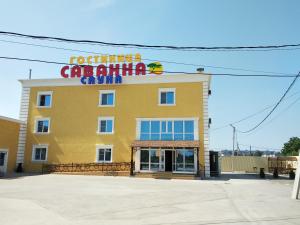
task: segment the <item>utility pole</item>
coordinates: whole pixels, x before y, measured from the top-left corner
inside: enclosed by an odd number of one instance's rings
[[[240,154],[240,149],[238,141],[237,142],[237,156],[241,155]]]
[[[29,69],[29,81],[31,79],[32,69]]]
[[[235,139],[236,127],[231,124],[230,125],[233,129],[233,145],[232,152],[232,156],[234,156],[235,146]]]
[[[230,125],[233,129],[233,144],[232,148],[233,146],[232,151],[232,156],[231,161],[232,163],[231,167],[232,165],[232,173],[234,170],[233,159],[235,147],[235,137],[236,127],[231,124]]]
[[[251,155],[251,148],[252,146],[250,144],[250,157]]]

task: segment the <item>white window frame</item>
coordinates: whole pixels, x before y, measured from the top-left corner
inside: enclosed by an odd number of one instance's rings
[[[40,91],[42,92],[38,92],[37,95],[37,100],[36,104],[37,103],[36,107],[39,108],[50,108],[52,107],[52,103],[53,91]],[[50,105],[48,106],[40,106],[40,96],[42,95],[50,95]]]
[[[115,101],[116,97],[115,90],[100,90],[99,93],[99,99],[98,106],[101,107],[115,107]],[[110,94],[112,93],[113,95],[113,105],[104,105],[100,104],[102,103],[102,94]]]
[[[33,145],[32,150],[32,155],[31,160],[32,158],[32,162],[47,162],[48,160],[48,144],[36,144],[38,145]],[[36,149],[39,148],[46,148],[46,151],[45,160],[36,160],[35,157]]]
[[[105,134],[114,134],[114,117],[98,117],[98,123],[97,134],[102,134],[100,135]],[[102,132],[100,131],[101,127],[100,125],[100,121],[104,121],[102,120],[112,120],[112,132]]]
[[[46,118],[38,117],[40,118],[35,118],[34,133],[37,134],[49,134],[50,132],[51,120],[50,118]],[[41,121],[45,121],[43,120],[48,120],[48,132],[38,132],[38,122]]]
[[[96,145],[96,157],[95,162],[98,163],[112,163],[113,159],[112,161],[113,157],[113,145],[104,145],[98,144],[100,145]],[[110,161],[99,161],[99,150],[102,149],[110,149],[111,151],[111,157]],[[104,158],[105,160],[105,156],[104,154]]]
[[[159,88],[158,95],[158,105],[161,106],[176,106],[176,88]],[[173,92],[174,94],[174,103],[172,104],[161,104],[161,93],[164,92]]]
[[[174,163],[175,171],[174,169],[173,173],[183,173],[187,174],[187,173],[191,174],[195,174],[197,170],[197,150],[196,152],[195,148],[175,148],[174,150],[175,154]],[[184,171],[177,170],[176,152],[179,150],[189,151],[193,151],[194,157],[194,171],[190,171],[182,170]],[[184,162],[183,160],[184,169],[186,167],[185,156],[184,154]]]
[[[141,122],[144,121],[160,121],[160,130],[161,128],[161,121],[172,121],[172,127],[173,135],[176,134],[174,132],[174,121],[182,121],[193,120],[194,122],[194,141],[198,141],[199,139],[199,118],[197,117],[183,117],[181,118],[136,118],[136,140],[140,140],[141,128]],[[160,132],[160,136],[162,133],[163,132]],[[151,124],[150,126],[150,131],[151,129]],[[174,136],[173,137],[173,141],[174,140]]]
[[[148,147],[150,148],[141,148],[140,151],[139,166],[141,172],[155,172],[162,171],[161,168],[161,158],[162,154],[164,154],[162,150],[161,148],[161,150],[158,148],[154,148]],[[148,169],[142,169],[140,168],[141,166],[141,157],[142,151],[148,151],[149,156],[148,157],[148,163],[149,161]],[[151,150],[158,151],[159,151],[159,162],[157,163],[152,163],[151,161],[151,157],[150,152]],[[151,164],[158,164],[159,166],[157,170],[151,170]]]

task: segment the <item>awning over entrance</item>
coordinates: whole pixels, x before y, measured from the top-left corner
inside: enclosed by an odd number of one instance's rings
[[[183,148],[188,147],[192,147],[199,148],[200,144],[200,142],[198,141],[134,141],[131,145],[131,147],[135,147],[133,148],[140,147],[174,147],[178,148],[182,147]]]

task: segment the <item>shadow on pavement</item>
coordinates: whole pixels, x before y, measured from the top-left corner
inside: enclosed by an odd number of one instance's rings
[[[20,179],[31,176],[40,176],[44,174],[41,173],[10,173],[0,176],[0,181],[1,179],[5,180]]]
[[[208,179],[211,180],[216,180],[225,181],[237,179],[254,180],[290,180],[288,176],[286,175],[279,175],[279,177],[274,179],[272,174],[265,173],[265,178],[260,178],[259,174],[255,173],[222,173],[221,175],[217,177],[212,177]]]

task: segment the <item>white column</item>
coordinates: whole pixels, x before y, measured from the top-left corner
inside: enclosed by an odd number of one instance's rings
[[[165,154],[164,149],[163,151],[160,147],[159,152],[160,150],[159,165],[159,171],[165,171],[164,165],[165,159]]]
[[[292,195],[292,199],[298,199],[299,195],[300,183],[300,149],[299,151],[299,155],[297,163],[298,164],[297,166],[296,175],[295,179],[294,184]]]
[[[196,175],[197,171],[197,166],[198,168],[197,161],[197,156],[198,158],[197,152],[197,148],[194,148],[194,172]]]
[[[141,152],[140,148],[138,148],[135,153],[135,172],[140,172],[140,158]]]
[[[18,146],[17,154],[17,158],[16,162],[18,166],[18,163],[24,163],[24,158],[26,141],[27,127],[28,114],[29,108],[30,88],[28,87],[23,87],[22,90],[21,102],[19,119],[24,122],[20,125],[19,135]]]
[[[209,121],[208,114],[208,87],[208,81],[204,81],[203,84],[203,116],[204,134],[204,141],[203,139],[204,144],[204,148],[205,172],[205,177],[210,177],[210,171],[209,152],[209,134],[208,119]]]

